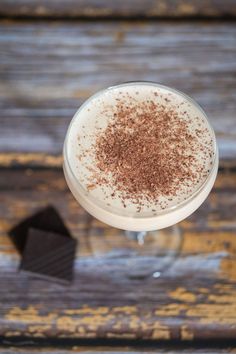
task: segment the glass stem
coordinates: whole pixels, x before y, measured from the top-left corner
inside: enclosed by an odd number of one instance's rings
[[[147,234],[147,232],[145,231],[125,231],[126,237],[132,240],[136,240],[139,245],[142,246],[144,243],[145,237]]]

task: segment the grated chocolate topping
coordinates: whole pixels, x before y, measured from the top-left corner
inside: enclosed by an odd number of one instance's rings
[[[133,99],[127,95],[127,97],[118,97],[112,109],[112,116],[105,129],[96,133],[94,147],[95,165],[87,187],[89,191],[97,187],[107,186],[112,190],[111,197],[119,195],[125,208],[128,201],[138,205],[136,210],[140,211],[145,202],[149,202],[153,205],[157,204],[163,196],[170,201],[177,195],[180,188],[187,188],[190,193],[191,188],[209,173],[205,164],[212,152],[212,140],[210,145],[202,138],[206,132],[200,123],[196,129],[192,129],[192,119],[186,110],[182,112],[171,104],[169,99],[165,97],[165,104],[158,103],[151,99],[140,101]],[[204,157],[200,162],[196,155],[200,152]],[[104,114],[108,113],[106,109],[111,113],[111,107],[104,107]],[[154,96],[160,94],[154,91]],[[162,203],[163,210],[166,203]],[[195,120],[200,119],[195,116]]]

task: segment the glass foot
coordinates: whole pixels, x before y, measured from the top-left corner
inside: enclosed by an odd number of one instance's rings
[[[141,278],[150,277],[159,278],[174,262],[180,253],[182,245],[182,234],[180,229],[177,225],[156,231],[143,232],[123,231],[106,225],[95,219],[91,219],[90,225],[88,228],[88,238],[92,255],[101,261],[112,260],[117,261],[124,271],[127,270],[126,274],[130,277],[135,278]]]

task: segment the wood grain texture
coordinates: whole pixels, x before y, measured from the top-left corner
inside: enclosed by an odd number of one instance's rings
[[[232,23],[177,23],[165,22],[159,23],[103,22],[99,23],[89,22],[65,23],[57,22],[25,23],[7,22],[1,21],[0,26],[0,122],[1,129],[0,151],[7,152],[47,153],[53,155],[61,154],[63,141],[68,124],[75,111],[88,96],[100,89],[121,82],[133,80],[151,80],[175,87],[187,93],[198,101],[206,111],[216,132],[220,149],[221,159],[234,159],[236,155],[236,38],[236,25]]]
[[[4,153],[0,152],[0,167],[6,168],[19,167],[24,167],[33,168],[37,167],[52,168],[60,168],[62,167],[63,159],[62,155],[51,155],[44,153]],[[228,161],[227,165],[231,165],[232,161]]]
[[[174,346],[170,346],[164,347],[159,348],[159,344],[157,344],[151,348],[147,347],[137,348],[138,346],[135,348],[125,346],[121,347],[109,346],[100,346],[96,347],[86,346],[73,346],[70,348],[61,349],[57,348],[49,348],[45,347],[41,348],[25,347],[24,348],[16,347],[11,346],[10,348],[5,348],[7,347],[0,348],[2,354],[28,353],[32,353],[36,354],[40,353],[49,354],[59,354],[80,353],[93,354],[91,353],[104,354],[106,353],[111,354],[154,354],[159,353],[178,354],[182,353],[187,354],[204,354],[231,353],[235,353],[236,349],[233,347],[227,346],[224,348],[198,348],[191,347],[189,348],[179,348],[179,349]]]
[[[173,265],[162,274],[159,279],[133,277],[121,258],[95,258],[90,254],[95,237],[88,237],[88,231],[92,224],[98,233],[106,228],[102,223],[89,217],[86,213],[76,202],[67,188],[61,170],[18,170],[2,169],[0,176],[0,304],[0,336],[7,338],[23,336],[33,338],[113,338],[168,340],[174,339],[191,341],[195,339],[227,339],[236,337],[236,225],[235,221],[236,209],[236,173],[224,171],[219,174],[214,190],[206,201],[195,213],[180,224],[183,235],[183,244],[180,255]],[[19,257],[7,235],[8,230],[21,219],[40,208],[50,203],[56,206],[73,234],[79,241],[79,247],[75,264],[75,282],[68,287],[34,278],[17,272]],[[104,242],[101,236],[99,242]]]
[[[154,348],[143,347],[138,349],[130,347],[116,347],[108,346],[104,347],[78,346],[73,346],[70,348],[65,349],[53,348],[48,348],[46,347],[39,349],[31,347],[27,348],[14,347],[8,348],[0,348],[2,354],[28,353],[32,353],[36,354],[40,353],[49,354],[58,354],[81,353],[91,354],[93,353],[102,354],[106,353],[111,354],[154,354],[159,353],[178,354],[182,353],[187,354],[204,354],[231,353],[235,353],[236,349],[233,347],[227,346],[224,348],[196,348],[192,347],[188,348],[177,348],[173,346],[169,346],[160,348],[157,343]]]
[[[184,17],[209,17],[236,16],[236,5],[234,0],[208,0],[207,2],[203,0],[198,1],[194,0],[187,1],[169,0],[149,0],[145,1],[137,0],[126,1],[122,0],[118,1],[98,0],[69,0],[65,1],[41,0],[20,0],[16,1],[6,0],[2,0],[0,7],[0,16],[24,16],[37,17],[41,18],[46,17],[67,17],[71,18],[82,17],[91,18],[104,17],[108,18],[119,17],[140,17],[144,18],[157,17],[169,17],[173,18]]]

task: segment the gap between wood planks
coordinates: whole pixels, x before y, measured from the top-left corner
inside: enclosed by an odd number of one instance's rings
[[[55,349],[67,349],[78,352],[82,351],[85,352],[89,351],[89,353],[96,352],[102,353],[108,352],[113,353],[122,353],[126,352],[139,353],[147,352],[155,350],[155,354],[159,352],[164,353],[187,353],[195,353],[195,349],[198,354],[204,353],[213,353],[213,348],[218,352],[231,353],[236,350],[236,342],[235,338],[225,340],[215,338],[211,339],[187,341],[171,340],[172,341],[160,340],[152,340],[138,339],[134,340],[124,339],[111,339],[107,338],[85,339],[61,338],[41,338],[19,337],[14,337],[10,338],[0,337],[0,351],[6,347],[19,348],[31,350],[40,349],[44,352],[47,349],[57,352]],[[12,353],[16,353],[13,350]]]
[[[200,22],[211,23],[236,23],[236,15],[232,14],[223,15],[213,17],[211,16],[180,16],[176,17],[170,16],[122,16],[114,16],[110,17],[102,16],[97,17],[85,16],[70,17],[68,16],[46,16],[40,17],[20,15],[4,15],[0,14],[0,21],[3,21],[15,23],[30,23],[43,22],[54,23],[61,22],[65,23],[70,22],[81,23],[90,22],[95,23],[106,22],[104,23],[127,21],[131,23],[160,23],[164,22],[175,23],[185,23],[189,22],[196,23]]]

